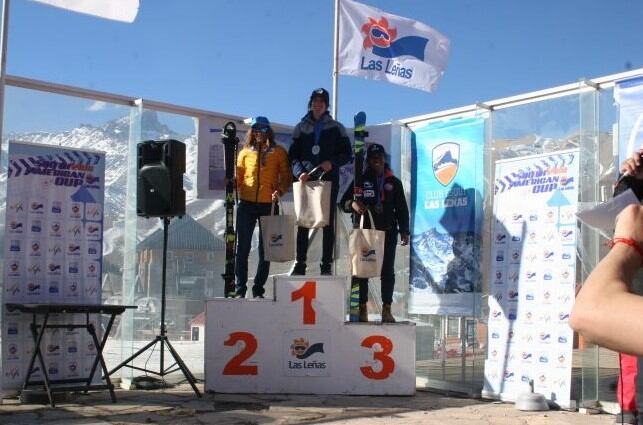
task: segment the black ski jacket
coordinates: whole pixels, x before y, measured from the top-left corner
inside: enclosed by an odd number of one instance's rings
[[[327,111],[319,120],[319,151],[317,155],[312,152],[315,145],[317,123],[309,111],[302,119],[293,130],[293,142],[289,149],[288,155],[292,166],[293,174],[296,180],[304,172],[309,172],[322,162],[328,160],[333,164],[333,169],[324,175],[323,180],[332,181],[336,184],[339,180],[339,168],[349,162],[352,156],[350,141],[342,124],[334,120]]]
[[[402,184],[400,180],[393,175],[389,168],[387,169],[380,182],[375,174],[368,168],[364,171],[363,182],[363,194],[362,201],[368,208],[373,216],[376,230],[397,230],[402,234],[409,234],[409,212]],[[351,183],[339,203],[340,207],[344,211],[348,213],[352,213],[354,224],[359,225],[360,215],[355,213],[351,207],[353,199],[353,183]],[[365,228],[372,228],[367,215],[365,219]],[[381,212],[376,208],[379,199],[381,206]]]

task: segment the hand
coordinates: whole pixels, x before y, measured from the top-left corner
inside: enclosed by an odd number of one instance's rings
[[[643,170],[641,166],[641,155],[643,155],[643,149],[640,149],[635,152],[621,164],[620,169],[620,173],[627,173],[634,178],[639,179],[643,179]]]
[[[618,214],[616,221],[616,225],[614,233],[614,237],[631,238],[635,240],[639,245],[643,247],[643,206],[637,204],[635,205],[630,205]]]
[[[409,234],[404,233],[402,234],[401,235],[401,245],[404,246],[408,245],[409,241]]]
[[[272,201],[274,202],[278,202],[280,198],[280,192],[277,190],[275,190],[272,194]]]
[[[356,213],[361,215],[361,214],[365,213],[366,209],[366,207],[361,201],[355,200],[351,202],[351,207]]]
[[[304,172],[300,174],[298,178],[301,183],[304,183],[309,180],[309,174],[305,172]]]
[[[325,172],[329,172],[333,169],[333,165],[331,161],[326,160],[319,164],[324,171]]]

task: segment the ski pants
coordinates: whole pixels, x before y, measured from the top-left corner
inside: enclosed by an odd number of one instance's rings
[[[256,224],[259,223],[259,237],[258,252],[259,256],[256,273],[254,279],[253,296],[258,296],[263,295],[265,291],[264,286],[269,274],[270,262],[264,261],[264,254],[260,221],[260,216],[270,215],[272,203],[258,203],[245,201],[241,200],[238,205],[236,221],[237,239],[237,245],[235,265],[236,285],[236,293],[244,296],[247,288],[248,272],[248,257],[250,252],[253,234]]]

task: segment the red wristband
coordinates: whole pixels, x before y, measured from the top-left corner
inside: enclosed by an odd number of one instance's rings
[[[627,238],[617,237],[608,242],[608,244],[611,248],[615,245],[619,243],[622,243],[631,247],[643,258],[643,250],[634,239],[630,238]]]

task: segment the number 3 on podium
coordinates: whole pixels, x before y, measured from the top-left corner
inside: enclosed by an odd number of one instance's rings
[[[366,378],[374,380],[383,380],[388,378],[394,371],[395,367],[395,363],[393,358],[389,356],[393,349],[393,343],[389,338],[379,335],[371,335],[363,340],[361,344],[362,347],[371,348],[377,344],[381,347],[381,351],[373,351],[373,359],[379,361],[382,366],[380,370],[376,372],[370,365],[360,367],[360,370]]]

